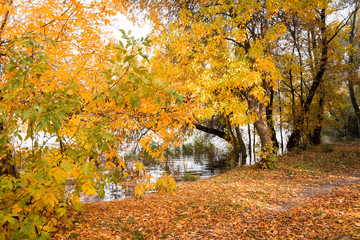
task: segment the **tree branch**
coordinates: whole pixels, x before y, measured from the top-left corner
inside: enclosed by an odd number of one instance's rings
[[[359,9],[360,5],[359,5],[355,7],[354,11],[351,12],[347,18],[348,19],[343,19],[341,22],[336,28],[335,32],[332,37],[331,36],[329,40],[328,40],[326,44],[329,44],[337,35],[348,23],[351,18]]]
[[[216,129],[211,128],[201,125],[197,123],[193,123],[193,124],[197,130],[199,130],[207,133],[212,134],[226,140],[227,141],[229,141],[230,140],[228,136],[227,136],[225,132],[220,131]]]

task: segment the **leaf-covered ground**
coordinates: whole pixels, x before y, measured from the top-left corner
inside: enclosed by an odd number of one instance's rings
[[[298,153],[290,153],[280,158],[275,170],[258,170],[251,167],[238,168],[218,176],[211,178],[189,183],[182,183],[175,195],[162,195],[154,194],[112,202],[86,204],[82,212],[71,212],[71,226],[66,229],[61,229],[56,233],[55,238],[60,239],[360,239],[360,142],[348,144],[323,145]]]

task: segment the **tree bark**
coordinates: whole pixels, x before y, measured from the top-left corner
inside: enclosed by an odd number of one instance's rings
[[[273,153],[273,149],[271,137],[270,133],[265,121],[263,119],[262,107],[258,100],[256,100],[253,96],[249,96],[248,99],[248,103],[249,109],[250,109],[257,114],[257,118],[254,123],[254,126],[260,138],[261,148],[262,153],[261,158],[259,164],[259,166],[263,168],[267,168],[271,167],[270,164],[270,157]]]
[[[244,165],[246,165],[246,161],[247,157],[246,147],[242,137],[242,135],[238,126],[234,128],[236,132],[238,145],[241,153],[241,160],[240,164],[243,166]]]
[[[348,82],[348,86],[350,95],[350,97],[355,114],[357,122],[358,130],[358,136],[360,139],[360,110],[356,99],[352,81],[351,78]]]
[[[272,89],[270,89],[270,97],[269,95],[270,100],[268,105],[266,107],[266,117],[267,123],[273,144],[274,147],[278,149],[279,148],[279,144],[277,140],[276,135],[273,119],[273,112],[274,94],[274,90]]]
[[[240,152],[239,145],[237,141],[237,139],[235,135],[232,130],[232,126],[231,125],[228,117],[226,117],[226,121],[227,127],[230,137],[231,141],[230,142],[233,146],[233,156],[236,163],[239,164],[239,160]]]
[[[221,138],[232,144],[234,148],[234,156],[236,160],[236,162],[241,164],[241,165],[245,165],[247,156],[245,143],[244,142],[240,131],[238,127],[235,127],[235,131],[236,135],[232,130],[232,127],[228,118],[227,117],[226,122],[228,134],[224,132],[198,124],[199,123],[193,123],[196,129],[207,133],[212,134]],[[241,161],[239,162],[239,157],[241,153]]]
[[[278,92],[279,105],[279,109],[280,125],[280,137],[281,143],[280,141],[281,145],[281,154],[285,153],[284,152],[284,148],[283,150],[284,146],[283,133],[283,128],[282,111],[282,107],[281,94],[279,90]]]
[[[353,67],[349,73],[349,77],[348,84],[349,93],[353,109],[354,109],[355,114],[357,122],[358,130],[358,136],[360,139],[360,110],[358,105],[357,102],[354,89],[354,85],[353,80],[355,73],[356,69],[355,68],[355,61],[354,54],[349,55],[349,62]],[[353,17],[353,21],[351,25],[351,29],[349,37],[349,41],[352,46],[355,46],[354,42],[356,30],[356,18],[358,10],[356,7],[355,12]]]
[[[16,178],[19,178],[19,172],[16,165],[13,161],[13,156],[12,158],[11,150],[8,148],[9,144],[9,143],[5,144],[2,144],[0,147],[0,156],[2,156],[2,158],[0,160],[0,176],[5,175],[9,175]],[[1,124],[0,122],[0,133],[3,133],[5,124],[3,121]],[[8,136],[3,136],[3,138],[6,138]]]
[[[321,139],[322,123],[324,116],[324,99],[322,95],[319,100],[319,107],[318,114],[317,119],[318,117],[318,122],[314,130],[314,135],[313,133],[311,141],[313,145],[318,145],[321,143]]]
[[[248,134],[249,146],[248,144],[249,157],[250,165],[252,161],[252,148],[251,133],[251,128],[249,123],[248,125]]]

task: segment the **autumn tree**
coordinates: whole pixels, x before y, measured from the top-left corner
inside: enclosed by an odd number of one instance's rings
[[[159,44],[159,51],[157,57],[162,66],[166,66],[168,81],[177,82],[181,89],[197,107],[192,112],[197,122],[193,123],[197,129],[225,138],[234,146],[235,152],[240,153],[246,158],[246,149],[239,127],[247,124],[253,123],[260,138],[262,153],[260,166],[267,167],[271,165],[270,157],[273,153],[273,144],[274,136],[272,123],[271,108],[267,108],[268,118],[266,119],[265,109],[280,76],[269,50],[279,35],[284,29],[277,19],[277,13],[280,2],[252,1],[218,1],[214,2],[206,1],[185,1],[175,2],[169,1],[154,5],[140,1],[136,1],[141,8],[146,8],[149,13],[149,17],[155,24],[155,29],[159,29],[159,35],[153,39]],[[214,117],[218,119],[217,123],[221,127],[216,129],[202,124],[211,122]],[[167,21],[159,21],[158,15],[152,16],[155,8],[166,17]]]
[[[49,1],[44,2],[10,1],[1,3],[0,35],[1,71],[0,100],[1,119],[0,138],[1,163],[0,186],[1,197],[0,212],[0,238],[35,239],[46,239],[57,224],[58,219],[66,216],[67,206],[81,207],[80,194],[103,194],[108,183],[125,184],[130,181],[136,185],[135,194],[142,194],[148,189],[173,192],[176,188],[174,181],[168,176],[159,179],[157,183],[151,183],[142,163],[137,161],[132,165],[127,165],[117,152],[125,148],[133,132],[141,132],[141,138],[137,139],[144,149],[154,156],[161,156],[161,149],[153,152],[148,143],[155,137],[162,137],[164,149],[171,142],[177,141],[175,131],[185,123],[186,115],[181,109],[182,100],[178,91],[157,80],[155,74],[149,72],[146,52],[150,45],[150,40],[146,38],[138,41],[122,32],[123,40],[116,41],[104,30],[118,10],[110,1]],[[46,143],[51,137],[59,147],[49,147]],[[73,180],[72,190],[68,191],[66,183],[69,178]],[[31,146],[26,147],[16,144],[27,139]],[[25,133],[24,140],[21,133]]]
[[[334,17],[339,11],[352,5],[352,1],[314,1],[310,2],[298,1],[249,1],[245,3],[238,1],[160,1],[155,4],[148,1],[134,0],[125,2],[125,9],[144,9],[149,19],[153,21],[155,31],[160,37],[155,37],[160,49],[158,56],[160,62],[159,67],[164,66],[171,70],[165,74],[170,82],[176,83],[198,107],[193,111],[196,121],[192,124],[198,129],[222,137],[231,142],[237,151],[246,157],[240,134],[237,134],[238,127],[253,122],[262,143],[262,150],[267,153],[266,146],[278,146],[275,131],[276,119],[273,115],[277,112],[275,93],[284,98],[286,119],[281,119],[291,131],[287,147],[291,149],[302,144],[319,144],[323,125],[328,112],[332,94],[336,92],[340,83],[335,81],[347,67],[343,63],[344,48],[340,43],[346,25],[355,13],[353,9],[341,20]],[[247,75],[238,64],[241,64],[255,74],[241,84],[238,77]],[[280,92],[273,91],[280,82]]]
[[[319,144],[324,115],[326,84],[330,82],[331,77],[328,71],[331,65],[336,61],[335,52],[340,45],[336,42],[339,35],[346,25],[350,18],[354,15],[354,10],[340,22],[337,21],[329,22],[329,15],[337,11],[336,2],[319,1],[311,4],[306,3],[300,8],[294,12],[290,12],[285,19],[286,24],[292,48],[289,54],[290,65],[289,69],[285,71],[287,82],[286,84],[291,94],[292,116],[292,131],[286,148],[291,149],[297,146],[302,142],[308,141],[313,144]],[[293,67],[296,60],[297,66]],[[298,103],[295,99],[299,99]],[[317,114],[311,114],[312,112]]]
[[[288,144],[290,149],[308,140],[314,144],[319,143],[322,129],[331,100],[331,94],[339,94],[336,80],[347,67],[344,63],[344,53],[347,48],[340,44],[346,24],[356,15],[357,6],[341,21],[329,21],[330,15],[338,10],[337,2],[325,1],[265,1],[209,0],[153,1],[134,0],[120,1],[8,1],[1,2],[0,36],[1,74],[0,97],[0,183],[1,189],[0,222],[1,238],[48,238],[59,217],[65,217],[67,205],[80,207],[80,194],[103,194],[107,184],[136,184],[135,193],[142,194],[148,189],[173,192],[176,188],[172,179],[166,175],[155,183],[150,182],[143,165],[138,161],[129,167],[117,153],[135,140],[153,157],[161,157],[162,150],[174,144],[178,145],[183,129],[194,128],[222,137],[233,145],[235,160],[241,155],[241,164],[245,163],[247,152],[241,127],[253,124],[260,139],[261,147],[259,166],[270,169],[274,165],[277,142],[275,131],[279,115],[292,132]],[[121,30],[122,41],[117,41],[107,29],[118,13],[127,11],[129,16],[136,17],[133,10],[145,10],[142,15],[152,21],[154,28],[153,41],[154,47],[150,49],[150,38],[136,40]],[[161,149],[151,149],[149,144],[153,138],[161,139]],[[50,138],[54,138],[59,147],[49,147],[45,142]],[[73,179],[73,188],[70,192],[65,188],[68,178]],[[32,147],[22,147],[15,143],[28,140]],[[354,45],[355,28],[351,27],[350,42]],[[349,62],[355,67],[353,55],[349,54]],[[276,115],[279,105],[281,114]],[[349,87],[353,84],[351,77]]]
[[[358,105],[357,100],[355,93],[354,86],[356,82],[358,73],[357,71],[358,65],[356,56],[356,52],[351,52],[354,51],[358,51],[359,44],[357,40],[358,27],[359,21],[358,22],[357,17],[359,6],[359,2],[356,2],[354,13],[351,21],[350,24],[349,42],[351,47],[356,48],[351,50],[349,54],[349,64],[351,64],[351,67],[348,75],[348,86],[351,103],[354,111],[357,122],[358,130],[358,135],[360,138],[360,109]]]

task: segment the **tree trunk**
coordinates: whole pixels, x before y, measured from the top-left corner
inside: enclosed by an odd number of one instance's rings
[[[279,109],[280,125],[280,134],[281,146],[280,150],[281,148],[281,154],[285,153],[284,152],[284,145],[283,132],[282,111],[282,106],[281,95],[280,91],[278,91],[279,105]]]
[[[256,140],[255,127],[253,123],[253,130],[254,128],[253,135],[253,139],[252,148],[252,152],[254,164],[256,163],[256,150],[255,148],[256,144]]]
[[[357,120],[358,132],[358,136],[360,139],[360,111],[356,98],[354,88],[353,77],[354,79],[356,69],[355,66],[355,59],[353,54],[352,53],[349,57],[349,61],[352,65],[353,67],[349,73],[348,87],[351,101],[355,114]],[[356,18],[358,10],[356,7],[356,9],[353,17],[353,21],[351,25],[351,29],[349,39],[350,45],[355,46],[354,42],[356,30]]]
[[[301,137],[301,132],[295,124],[296,129],[294,130],[293,131],[290,136],[286,147],[287,147],[288,150],[291,150],[298,146],[299,146],[300,141]]]
[[[238,146],[241,153],[241,163],[240,161],[241,166],[246,165],[246,161],[247,157],[246,147],[242,137],[242,135],[238,126],[236,127],[235,128],[235,129],[237,137]]]
[[[239,145],[237,141],[237,139],[235,135],[232,130],[232,126],[231,125],[228,117],[226,117],[226,124],[228,132],[230,136],[230,142],[233,146],[233,157],[236,163],[239,164],[240,160],[239,161],[240,152]]]
[[[252,148],[251,133],[251,128],[249,123],[248,126],[248,132],[249,146],[248,144],[249,157],[250,165],[252,162]]]
[[[357,120],[358,132],[358,136],[360,139],[360,110],[356,99],[354,90],[352,81],[351,78],[348,82],[348,86],[351,100],[352,104],[355,114]]]
[[[273,144],[274,147],[278,149],[279,148],[279,144],[277,140],[276,135],[273,119],[273,110],[274,94],[274,90],[272,89],[270,89],[270,99],[269,103],[266,107],[266,117],[267,123]]]
[[[5,175],[9,175],[16,178],[19,178],[19,172],[16,165],[13,161],[11,150],[7,147],[9,147],[9,143],[5,144],[2,144],[0,147],[0,156],[2,156],[2,158],[0,160],[0,176]],[[0,123],[0,133],[4,133],[4,129],[5,123]],[[3,136],[3,138],[7,138],[7,136]]]
[[[270,159],[273,153],[273,149],[271,137],[270,133],[265,121],[263,119],[262,107],[258,100],[256,100],[253,96],[249,96],[248,98],[248,102],[249,108],[250,109],[257,114],[257,119],[254,123],[254,126],[260,138],[261,147],[262,155],[261,153],[261,158],[259,163],[259,167],[264,168],[271,168],[272,162],[271,164],[271,159]]]
[[[322,123],[324,115],[324,100],[322,95],[319,100],[319,105],[318,116],[318,122],[314,130],[314,135],[313,133],[311,141],[313,145],[318,145],[321,143],[321,139]]]
[[[225,120],[226,121],[226,125],[228,134],[225,132],[215,129],[204,126],[198,123],[193,123],[196,129],[197,129],[204,132],[212,134],[221,138],[232,144],[234,148],[234,152],[233,152],[236,162],[242,164],[240,165],[245,165],[246,163],[247,154],[246,150],[246,146],[244,142],[240,131],[238,127],[235,127],[235,130],[236,134],[233,133],[232,127],[228,118],[227,116]],[[241,153],[241,161],[239,157]]]
[[[5,150],[5,151],[5,155],[0,161],[0,176],[5,175],[9,175],[16,178],[19,178],[19,172],[15,164],[13,164],[12,159],[13,161],[11,154],[8,150]],[[4,151],[2,151],[0,150],[1,153],[3,153]]]

